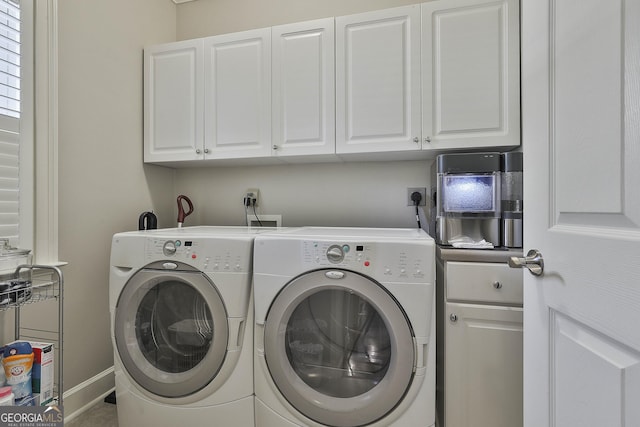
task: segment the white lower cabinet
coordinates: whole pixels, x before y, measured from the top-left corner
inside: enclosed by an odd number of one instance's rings
[[[513,307],[487,306],[447,303],[446,308],[446,359],[445,366],[446,388],[446,406],[445,410],[447,427],[517,427],[522,425],[522,346],[523,340],[522,309]]]
[[[438,282],[437,391],[437,404],[440,427],[518,427],[523,425],[523,370],[522,271],[510,269],[505,263],[493,259],[487,260],[492,262],[446,261],[447,250],[440,250],[441,257],[438,262]],[[514,257],[518,254],[502,251]],[[488,257],[497,254],[481,254]]]

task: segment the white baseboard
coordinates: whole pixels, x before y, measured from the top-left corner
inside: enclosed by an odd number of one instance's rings
[[[63,399],[64,416],[65,422],[70,421],[89,409],[94,405],[102,400],[115,389],[114,367],[113,366],[64,392]]]

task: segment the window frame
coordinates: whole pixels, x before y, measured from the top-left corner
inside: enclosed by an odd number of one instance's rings
[[[21,16],[21,110],[19,122],[20,153],[19,162],[19,236],[18,247],[23,248],[34,249],[34,213],[35,209],[34,202],[34,179],[35,175],[34,164],[34,88],[35,84],[34,79],[34,38],[35,28],[34,24],[35,18],[34,4],[33,0],[20,0]]]
[[[34,204],[33,214],[34,218],[34,263],[61,265],[58,256],[58,84],[58,0],[21,0],[34,4],[34,65],[34,114],[37,119],[34,126],[34,185],[35,193],[33,198]]]

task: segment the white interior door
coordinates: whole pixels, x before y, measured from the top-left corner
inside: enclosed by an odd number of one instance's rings
[[[640,69],[640,0],[523,0],[522,74],[524,175],[526,202],[524,240],[526,249],[539,249],[544,258],[544,272],[540,278],[524,272],[524,420],[527,427],[640,426],[640,230],[640,87],[638,80]]]

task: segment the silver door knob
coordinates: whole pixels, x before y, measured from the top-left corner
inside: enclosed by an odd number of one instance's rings
[[[274,144],[273,147],[272,145],[273,150],[278,150],[279,148],[279,146]]]
[[[542,254],[536,249],[532,249],[528,251],[527,256],[522,258],[518,257],[511,257],[508,261],[509,267],[514,268],[521,268],[525,267],[534,275],[539,276],[543,274],[544,268],[544,264]]]
[[[414,137],[413,141],[416,143],[419,143],[419,138],[418,137]]]
[[[196,154],[201,154],[201,150],[200,149],[196,149]]]
[[[429,143],[431,142],[431,138],[429,137],[425,137],[424,140],[425,143]]]
[[[211,151],[207,148],[205,148],[204,151],[205,154],[207,154]]]
[[[454,313],[450,314],[450,321],[453,322],[457,322],[458,318],[459,317],[455,314]]]

